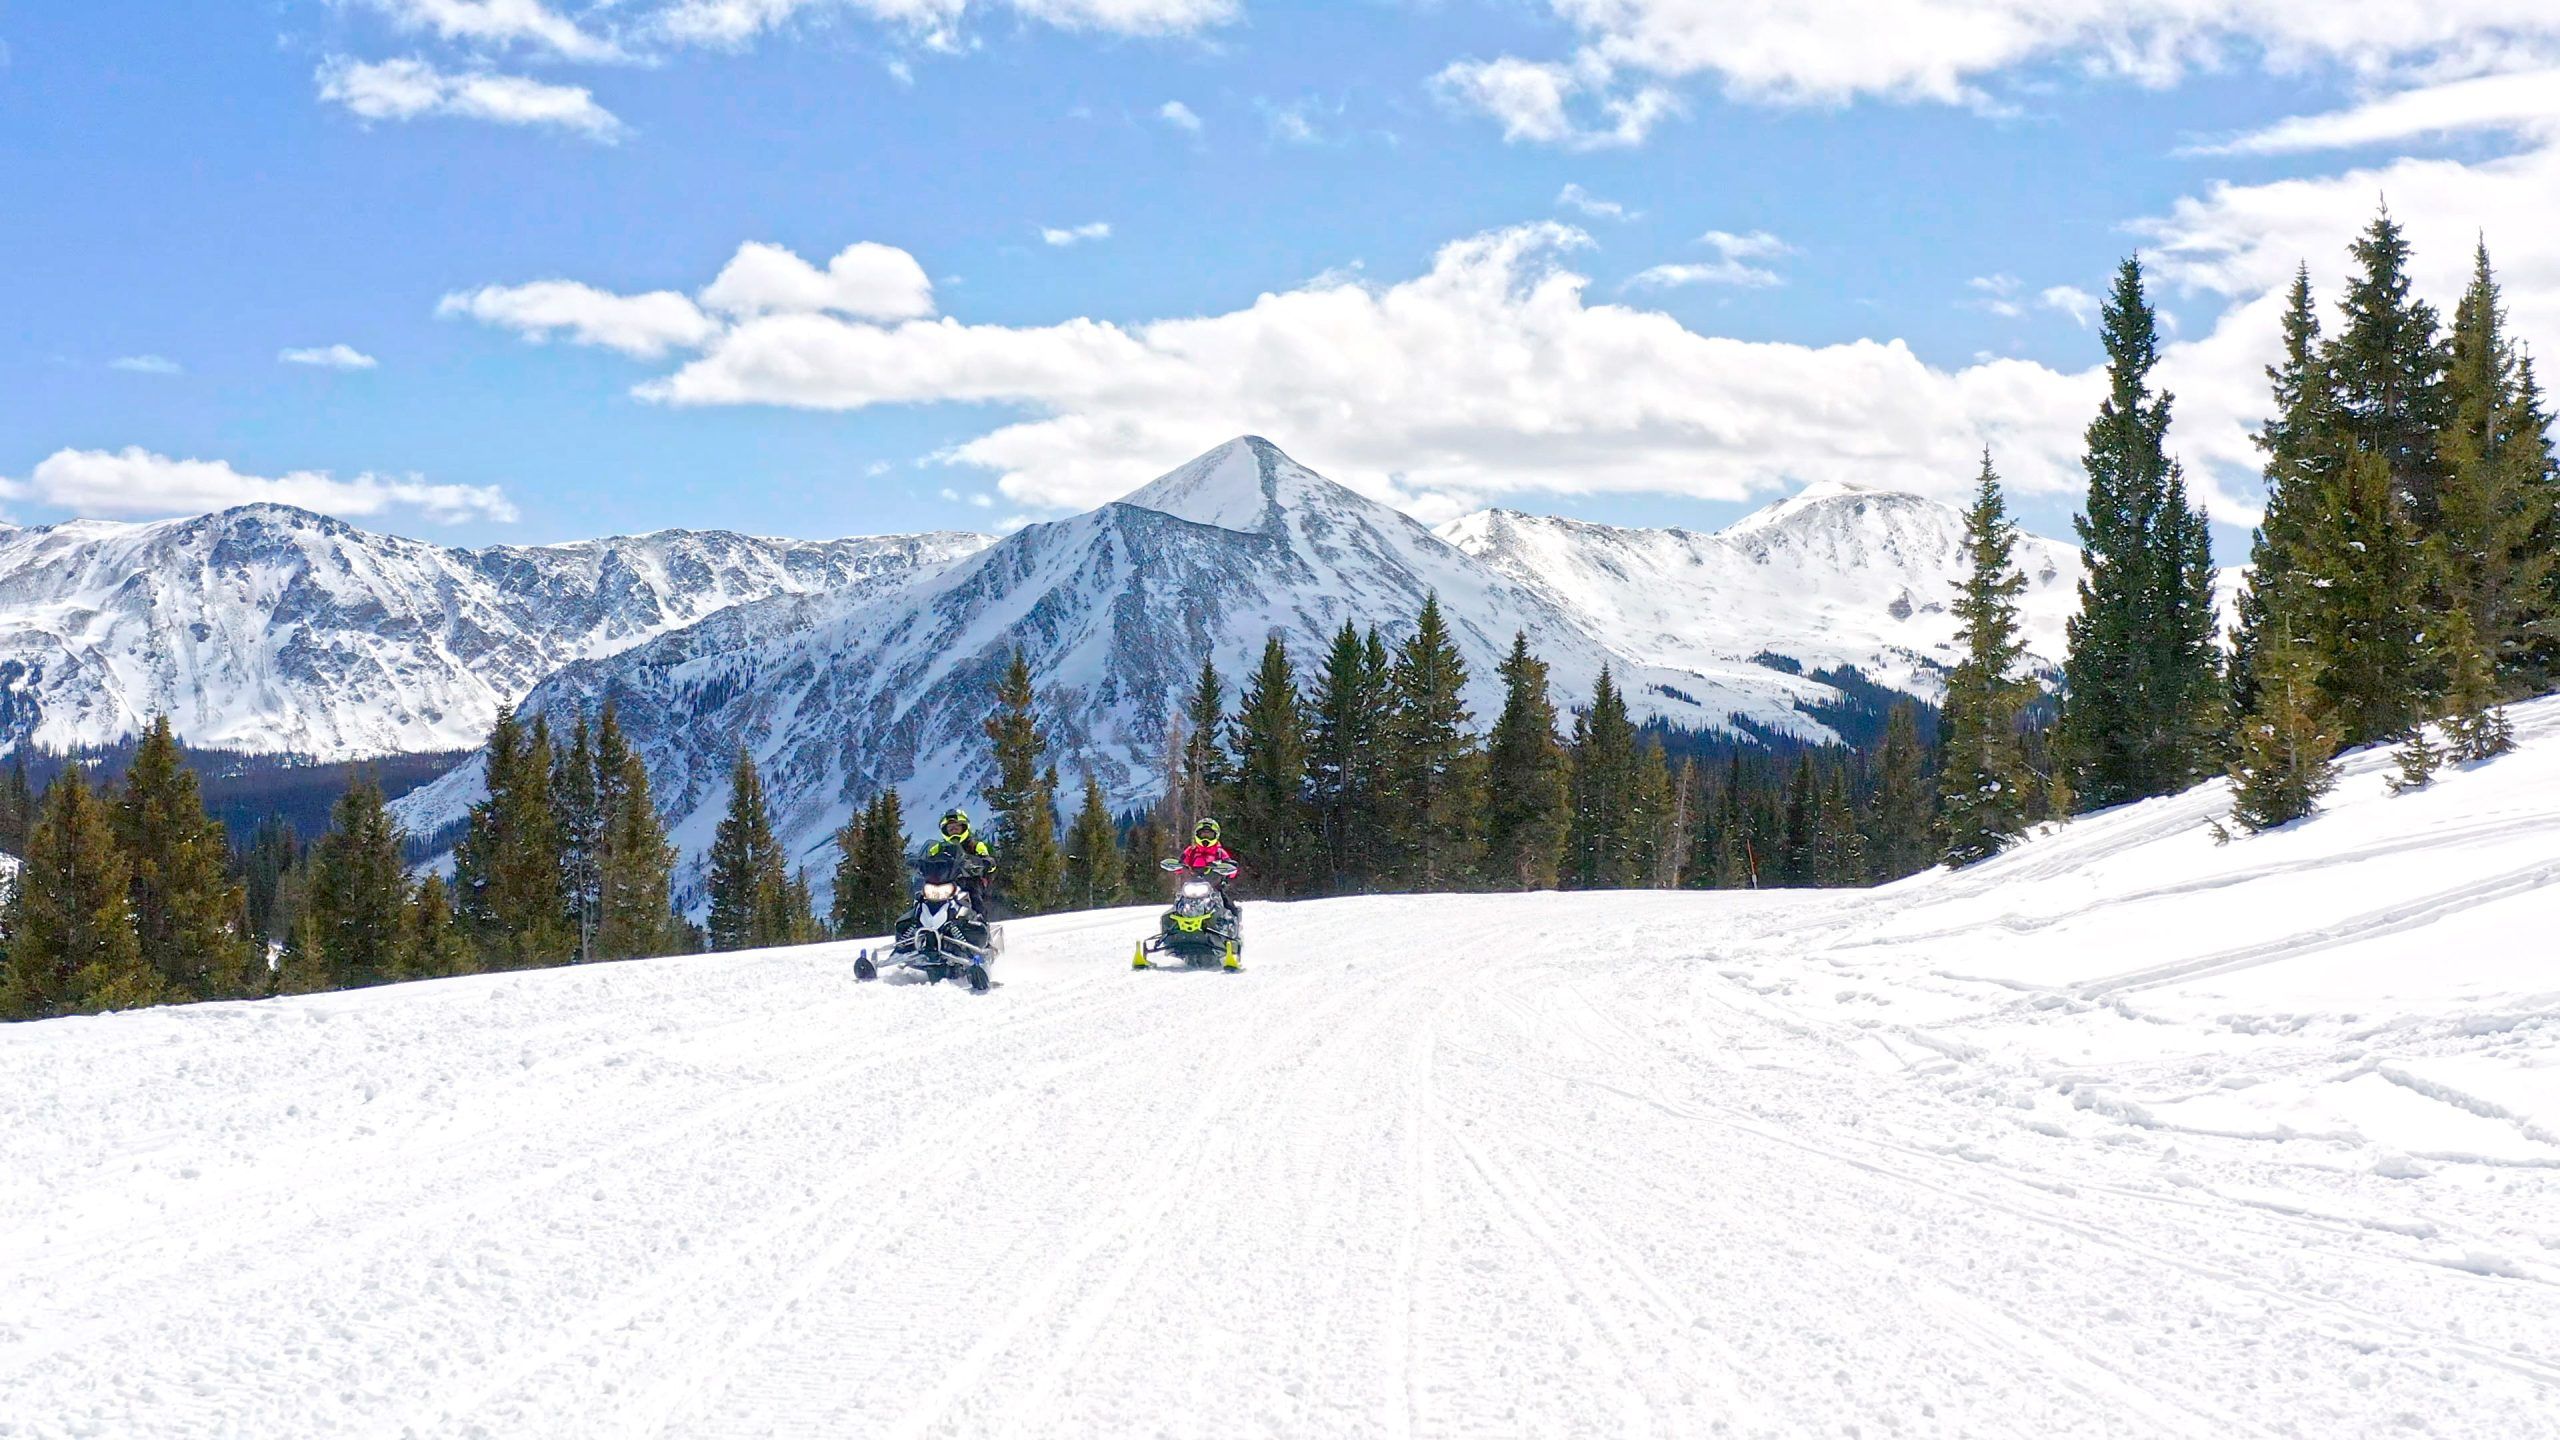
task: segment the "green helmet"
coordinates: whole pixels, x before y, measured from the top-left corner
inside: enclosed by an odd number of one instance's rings
[[[1216,843],[1221,837],[1221,827],[1216,819],[1203,819],[1196,825],[1193,833],[1196,840],[1202,843]]]
[[[940,824],[941,832],[946,838],[955,839],[963,838],[971,833],[972,827],[970,818],[965,811],[955,808],[943,814]]]

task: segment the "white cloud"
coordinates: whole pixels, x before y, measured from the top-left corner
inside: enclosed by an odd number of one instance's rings
[[[173,376],[183,373],[183,367],[177,362],[155,353],[115,358],[109,362],[109,367],[122,372],[163,376]]]
[[[1968,287],[1985,297],[1974,303],[1993,314],[2005,318],[2018,318],[2024,314],[2024,308],[2015,298],[2020,292],[2022,283],[2017,276],[2005,273],[1973,277],[1967,281]]]
[[[1068,228],[1041,227],[1039,233],[1044,243],[1052,247],[1068,247],[1084,242],[1109,238],[1113,228],[1106,222],[1097,221]]]
[[[588,31],[540,0],[366,0],[370,7],[388,15],[399,29],[431,33],[444,40],[475,47],[521,45],[580,62],[624,59],[624,51],[615,41]]]
[[[278,358],[281,363],[344,370],[372,369],[377,367],[378,360],[341,342],[324,347],[289,348],[280,352]]]
[[[2068,315],[2079,326],[2086,329],[2101,306],[2097,296],[2077,287],[2068,285],[2056,285],[2039,292],[2038,302],[2042,307]]]
[[[2199,154],[2287,154],[2373,145],[2466,131],[2503,131],[2541,137],[2560,137],[2560,68],[2486,75],[2387,95],[2346,110],[2291,118],[2223,144],[2199,148]]]
[[[1834,105],[1864,97],[1979,104],[1988,78],[2029,64],[2056,63],[2161,85],[2194,71],[2250,64],[2281,72],[2322,64],[2369,76],[2408,66],[2512,63],[2519,55],[2560,56],[2560,7],[2543,0],[2020,0],[1611,0],[1547,0],[1551,9],[1583,37],[1576,66],[1605,75],[1630,71],[1659,78],[1712,76],[1737,98]]]
[[[441,316],[464,316],[541,341],[563,333],[575,343],[608,348],[642,358],[656,358],[672,349],[696,346],[716,336],[719,326],[683,295],[664,291],[631,296],[617,295],[576,282],[555,280],[516,286],[493,286],[445,295],[437,308]]]
[[[1722,285],[1749,288],[1767,288],[1784,284],[1783,278],[1774,271],[1749,262],[1792,253],[1792,247],[1766,231],[1753,231],[1745,235],[1712,229],[1699,238],[1718,252],[1718,258],[1712,262],[1660,264],[1638,273],[1627,282],[1629,288],[1663,288],[1702,285]]]
[[[453,116],[510,125],[558,127],[604,143],[614,143],[625,131],[618,118],[598,104],[588,89],[481,71],[446,73],[416,58],[367,63],[337,56],[323,63],[315,75],[321,99],[338,104],[366,120],[408,120],[426,116]]]
[[[1063,30],[1132,35],[1177,35],[1191,33],[1233,20],[1240,11],[1236,0],[1003,0],[1001,6],[974,0],[678,0],[659,6],[646,28],[676,43],[737,47],[789,24],[804,12],[853,12],[906,31],[921,44],[954,50],[962,46],[961,28],[971,12],[1001,9]]]
[[[367,473],[345,481],[315,470],[268,478],[242,474],[226,462],[172,459],[134,446],[117,452],[63,449],[41,461],[25,482],[0,482],[0,494],[31,499],[88,516],[191,514],[257,502],[290,505],[345,517],[366,517],[394,509],[413,510],[445,523],[475,518],[511,523],[518,513],[499,488],[426,483],[414,476],[388,477]]]
[[[1640,143],[1662,119],[1678,112],[1679,105],[1669,91],[1658,86],[1644,86],[1627,95],[1610,94],[1607,66],[1542,64],[1505,56],[1491,61],[1459,61],[1436,74],[1432,83],[1444,101],[1459,108],[1480,111],[1502,122],[1505,141],[1545,143],[1581,150],[1629,146]],[[1582,98],[1597,106],[1603,123],[1591,126],[1574,117],[1572,104]]]
[[[1288,143],[1309,145],[1321,143],[1323,136],[1309,116],[1311,102],[1299,101],[1283,106],[1264,105],[1267,123],[1273,136]]]
[[[1640,214],[1619,203],[1598,197],[1577,183],[1568,183],[1560,190],[1555,203],[1560,207],[1572,209],[1589,217],[1623,221],[1639,218]]]
[[[836,254],[823,272],[784,247],[760,242],[745,243],[700,296],[703,307],[738,318],[778,312],[835,312],[867,319],[890,320],[917,318],[936,313],[932,285],[920,264],[905,250],[870,242],[857,243]]]
[[[1201,133],[1205,127],[1202,118],[1184,103],[1178,100],[1164,102],[1157,112],[1158,118],[1175,127],[1195,135]]]

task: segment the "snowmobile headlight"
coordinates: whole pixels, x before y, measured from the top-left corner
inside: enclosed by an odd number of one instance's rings
[[[922,887],[922,895],[925,900],[935,902],[947,901],[952,897],[955,888],[952,884],[942,883],[928,883]]]
[[[1182,898],[1207,898],[1212,892],[1212,887],[1205,882],[1193,881],[1184,884],[1181,888]]]

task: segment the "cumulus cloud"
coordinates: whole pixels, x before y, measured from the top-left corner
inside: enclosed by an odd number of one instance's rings
[[[804,12],[852,12],[902,29],[923,44],[956,49],[961,43],[961,28],[972,11],[1002,10],[1064,30],[1130,35],[1181,35],[1223,24],[1238,15],[1237,0],[1002,0],[1001,5],[983,0],[678,0],[659,6],[644,27],[676,43],[739,47],[767,32],[784,28]]]
[[[1069,247],[1080,243],[1108,238],[1112,233],[1112,227],[1106,222],[1096,221],[1068,228],[1041,227],[1039,233],[1044,243],[1052,247]]]
[[[621,122],[583,87],[552,84],[523,77],[481,71],[446,73],[415,57],[368,64],[337,56],[325,62],[314,75],[321,97],[366,120],[407,120],[430,116],[470,118],[506,125],[555,127],[604,143],[613,143],[625,133]]]
[[[855,243],[838,253],[822,271],[782,246],[749,241],[700,294],[701,304],[723,314],[742,317],[781,312],[807,313],[834,312],[874,320],[921,318],[936,313],[932,286],[921,265],[905,250],[870,242]]]
[[[1201,133],[1205,127],[1202,118],[1184,103],[1178,100],[1164,102],[1157,112],[1158,118],[1179,129],[1195,135]]]
[[[1678,112],[1678,103],[1667,88],[1645,85],[1623,94],[1612,91],[1607,65],[1538,63],[1508,56],[1488,61],[1465,60],[1450,64],[1433,78],[1434,89],[1452,107],[1481,112],[1501,122],[1505,141],[1544,143],[1582,150],[1630,146],[1641,143],[1661,120]],[[1596,123],[1575,116],[1576,101],[1599,113]]]
[[[289,348],[280,352],[278,358],[281,363],[342,370],[360,370],[377,368],[378,360],[341,342],[323,347]]]
[[[173,376],[183,373],[183,366],[171,359],[154,353],[115,358],[109,362],[109,367],[122,372],[163,376]]]
[[[226,462],[171,458],[130,446],[119,452],[63,449],[39,462],[27,480],[0,482],[0,495],[35,500],[88,516],[150,516],[197,513],[251,503],[285,504],[350,518],[371,516],[395,509],[412,510],[444,523],[478,518],[511,523],[518,513],[499,488],[427,483],[415,476],[391,477],[368,473],[344,481],[320,471],[299,471],[272,478],[243,474]]]
[[[640,358],[657,358],[672,349],[702,344],[718,333],[718,325],[684,295],[663,291],[631,296],[617,295],[575,281],[551,280],[516,286],[493,286],[445,295],[437,308],[441,316],[463,316],[540,341],[563,335],[575,343],[612,349]]]

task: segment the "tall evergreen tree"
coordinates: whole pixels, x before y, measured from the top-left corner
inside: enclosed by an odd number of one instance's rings
[[[1787,888],[1811,887],[1819,883],[1820,816],[1823,786],[1822,778],[1811,751],[1801,754],[1784,790],[1782,819],[1766,884]]]
[[[2253,833],[2273,828],[2308,815],[2335,783],[2338,734],[2316,680],[2316,661],[2310,648],[2280,627],[2262,637],[2258,663],[2259,681],[2251,708],[2236,736],[2232,773],[2235,820]]]
[[[672,902],[672,878],[677,856],[657,815],[644,762],[621,743],[613,706],[608,702],[598,733],[597,758],[602,827],[600,835],[595,926],[591,951],[598,959],[623,959],[682,953],[693,945],[692,927],[675,914]]]
[[[2439,442],[2441,497],[2435,543],[2446,610],[2461,610],[2495,676],[2528,677],[2535,645],[2553,626],[2542,607],[2553,577],[2552,532],[2554,491],[2548,483],[2549,439],[2522,393],[2520,356],[2506,334],[2502,299],[2484,241],[2476,253],[2474,277],[2455,314],[2446,387],[2450,421]],[[2448,645],[2448,661],[2459,665],[2461,647]]]
[[[476,957],[452,907],[450,890],[441,876],[430,872],[419,884],[407,912],[409,960],[415,973],[422,976],[447,976],[471,973],[477,968]]]
[[[1473,873],[1481,760],[1469,727],[1472,717],[1463,697],[1468,675],[1435,595],[1427,596],[1413,635],[1397,648],[1389,679],[1390,708],[1385,729],[1386,830],[1395,847],[1390,870],[1415,887],[1428,892],[1462,883]]]
[[[1228,749],[1229,719],[1226,710],[1225,686],[1211,657],[1206,656],[1184,711],[1186,743],[1183,753],[1181,804],[1176,822],[1185,832],[1200,819],[1210,817],[1227,804],[1235,776],[1235,763]]]
[[[89,787],[83,769],[74,763],[50,784],[25,841],[22,865],[9,893],[0,945],[6,952],[5,974],[0,974],[0,1014],[21,1019],[125,1009],[159,1003],[169,996],[164,980],[143,958],[131,908],[131,870],[115,838],[112,812]]]
[[[414,978],[420,973],[409,913],[411,894],[402,861],[404,835],[387,810],[379,784],[368,774],[343,792],[333,808],[330,831],[313,848],[311,882],[293,952],[285,959],[284,988],[304,991],[367,986]]]
[[[2339,418],[2346,440],[2359,452],[2381,457],[2389,482],[2420,536],[2432,534],[2440,518],[2442,476],[2438,439],[2452,418],[2444,379],[2448,358],[2436,310],[2413,296],[2409,273],[2410,249],[2404,233],[2385,208],[2350,247],[2356,267],[2341,302],[2343,324],[2326,357],[2338,387]]]
[[[184,764],[169,717],[155,715],[128,769],[115,812],[115,832],[132,870],[132,903],[141,951],[173,998],[204,1000],[246,997],[264,989],[265,967],[260,949],[245,935],[246,903],[242,889],[228,877],[229,849],[222,825],[206,815],[196,774]]]
[[[1124,895],[1123,870],[1119,836],[1098,778],[1088,772],[1079,809],[1069,829],[1067,837],[1065,899],[1070,907],[1082,909],[1102,908],[1121,903]]]
[[[910,898],[906,827],[901,796],[895,787],[883,790],[874,800],[867,816],[863,848],[864,862],[859,879],[865,909],[862,928],[865,934],[888,934],[894,929]]]
[[[270,944],[282,944],[291,934],[291,918],[283,914],[288,882],[300,861],[302,847],[291,823],[278,814],[271,814],[258,823],[240,863],[247,915],[245,932],[255,951],[256,988],[263,989],[267,979],[266,952]]]
[[[2281,363],[2267,368],[2276,412],[2253,437],[2265,458],[2262,472],[2267,495],[2263,517],[2254,534],[2248,580],[2240,592],[2231,661],[2231,704],[2235,716],[2249,715],[2257,703],[2257,671],[2266,636],[2279,627],[2292,631],[2301,598],[2301,552],[2305,530],[2336,474],[2342,457],[2336,399],[2307,268],[2301,267],[2289,293],[2282,325],[2284,351]]]
[[[607,786],[601,783],[594,734],[583,712],[573,726],[571,742],[555,754],[550,783],[562,860],[565,917],[576,939],[576,958],[582,961],[595,959],[594,937],[600,911]]]
[[[1879,756],[1873,850],[1882,878],[1888,881],[1914,874],[1935,863],[1937,856],[1932,843],[1935,816],[1932,791],[1924,771],[1925,761],[1913,705],[1906,703],[1894,705]]]
[[[1258,668],[1246,687],[1235,721],[1237,766],[1230,789],[1228,832],[1243,848],[1257,892],[1279,897],[1303,893],[1314,881],[1318,863],[1312,817],[1306,794],[1308,761],[1304,705],[1297,688],[1295,670],[1281,637],[1276,632],[1267,638]]]
[[[1530,651],[1523,631],[1500,669],[1505,689],[1504,706],[1489,736],[1485,765],[1484,873],[1489,883],[1524,890],[1555,889],[1572,816],[1569,761],[1557,736],[1558,717],[1550,694],[1548,666]]]
[[[1871,883],[1870,864],[1865,838],[1857,824],[1845,770],[1834,770],[1821,790],[1816,818],[1816,844],[1814,884],[1828,888],[1855,888]]]
[[[2333,714],[2343,744],[2364,745],[2402,734],[2422,710],[2429,657],[2424,631],[2425,565],[2419,539],[2384,456],[2366,449],[2350,453],[2325,487],[2319,511],[2308,520],[2301,538],[2299,564],[2307,583],[2297,604],[2300,639],[2309,646],[2324,709]]]
[[[1624,889],[1636,884],[1641,867],[1637,810],[1638,760],[1637,731],[1609,666],[1603,665],[1589,710],[1577,715],[1573,731],[1569,789],[1571,810],[1565,874],[1576,887],[1592,889]]]
[[[2024,653],[2017,601],[2026,584],[2014,561],[2018,530],[2008,515],[1999,480],[1987,453],[1965,525],[1968,568],[1953,604],[1962,658],[1949,674],[1945,707],[1941,718],[1940,813],[1946,863],[1962,866],[1996,855],[2024,833],[2033,799],[2028,774],[2018,747],[2018,717],[2033,690],[2016,674]]]
[[[21,857],[26,851],[29,835],[39,810],[39,802],[30,785],[22,749],[12,752],[7,771],[0,775],[0,853]]]
[[[2140,264],[2128,258],[2101,313],[2111,390],[2087,433],[2088,498],[2077,523],[2086,571],[2080,586],[2080,612],[2071,620],[2061,741],[2073,770],[2072,789],[2082,804],[2099,808],[2180,789],[2212,766],[2214,736],[2228,721],[2217,687],[2209,534],[2205,519],[2186,505],[2183,481],[2165,453],[2172,398],[2150,387],[2159,352],[2156,316],[2144,293]]]
[[[2447,697],[2449,712],[2444,723],[2449,759],[2458,764],[2474,764],[2507,752],[2514,747],[2513,729],[2500,702],[2491,662],[2472,625],[2468,610],[2456,607],[2449,618],[2446,648],[2450,656],[2451,682]]]
[[[1016,914],[1037,915],[1059,908],[1063,871],[1057,840],[1054,769],[1043,769],[1049,743],[1036,717],[1037,696],[1025,654],[1017,647],[997,688],[997,709],[983,725],[992,746],[997,776],[983,794],[994,815],[994,841],[1005,896]]]
[[[501,711],[486,748],[485,799],[472,807],[464,835],[455,849],[455,905],[488,969],[506,969],[563,963],[575,952],[576,936],[568,925],[561,840],[551,793],[552,750],[547,723],[539,717],[528,730],[511,711]]]
[[[1383,647],[1373,629],[1365,639],[1353,622],[1346,621],[1331,645],[1310,709],[1308,756],[1309,789],[1328,887],[1338,892],[1354,889],[1374,876],[1380,820],[1379,801],[1385,726],[1389,703],[1387,670]]]
[[[733,766],[729,807],[718,825],[709,855],[709,941],[714,951],[736,951],[790,943],[794,929],[791,908],[791,881],[782,847],[775,834],[761,778],[751,756],[742,745]]]
[[[1632,765],[1630,821],[1634,866],[1632,884],[1650,888],[1677,888],[1686,848],[1684,797],[1663,747],[1656,740],[1644,739],[1639,746]]]

